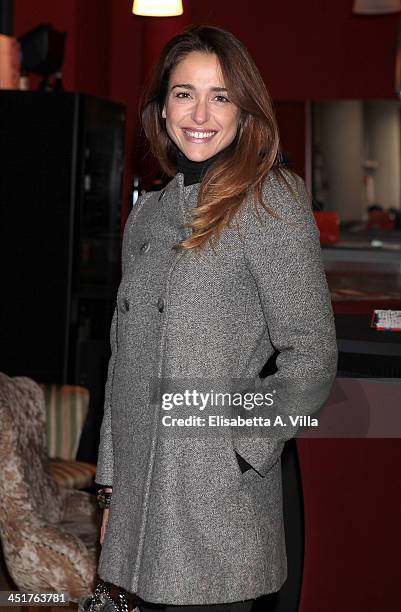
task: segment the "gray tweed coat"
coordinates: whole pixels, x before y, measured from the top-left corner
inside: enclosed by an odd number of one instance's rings
[[[324,404],[336,373],[337,349],[333,314],[321,257],[319,236],[303,180],[289,178],[300,197],[294,198],[286,185],[271,172],[263,185],[265,200],[283,219],[276,219],[261,209],[256,216],[250,197],[242,203],[238,234],[236,224],[224,229],[215,252],[209,247],[201,254],[172,250],[172,246],[190,233],[183,225],[191,220],[191,209],[196,206],[199,184],[184,186],[184,174],[178,173],[162,192],[144,193],[131,211],[124,230],[122,261],[123,272],[111,328],[112,355],[110,359],[96,477],[96,483],[114,486],[109,521],[99,561],[99,576],[151,602],[175,605],[212,604],[244,600],[279,590],[288,575],[282,512],[281,454],[285,440],[293,436],[298,427],[179,427],[165,426],[163,416],[200,415],[200,408],[165,410],[156,392],[158,381],[177,382],[177,389],[207,387],[224,379],[225,390],[234,388],[229,381],[246,380],[240,391],[272,391],[280,399],[279,412],[284,416],[313,414]],[[261,380],[257,375],[275,348],[279,351],[276,374]],[[235,450],[253,467],[242,474]],[[209,414],[220,414],[208,407]]]

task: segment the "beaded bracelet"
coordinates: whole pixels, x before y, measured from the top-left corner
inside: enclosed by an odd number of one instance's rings
[[[103,490],[105,489],[100,489],[97,494],[97,501],[100,508],[104,510],[109,508],[111,503],[112,492],[107,492]]]

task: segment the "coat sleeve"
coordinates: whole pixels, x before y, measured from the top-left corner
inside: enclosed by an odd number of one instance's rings
[[[104,485],[112,486],[113,482],[113,447],[111,421],[111,412],[112,392],[115,364],[117,349],[117,328],[118,310],[116,305],[113,314],[110,331],[110,335],[111,355],[109,361],[107,378],[105,388],[104,411],[100,432],[100,437],[95,482]]]
[[[243,239],[243,252],[246,264],[253,279],[272,345],[279,353],[276,359],[277,373],[255,381],[255,391],[262,393],[272,393],[274,404],[264,412],[259,408],[258,415],[271,418],[271,423],[278,415],[288,426],[253,427],[245,434],[234,427],[234,449],[257,471],[264,477],[280,457],[285,441],[294,436],[300,427],[292,424],[290,416],[310,415],[323,406],[328,396],[336,374],[338,353],[333,312],[322,259],[318,230],[304,182],[300,177],[289,175],[295,194],[291,192],[286,184],[273,175],[269,175],[263,188],[264,202],[283,219],[277,220],[264,210],[257,215],[246,206],[245,231]]]
[[[95,482],[99,484],[113,486],[113,461],[112,418],[111,420],[114,373],[118,349],[117,333],[118,323],[118,306],[116,303],[110,329],[110,337],[111,355],[109,360],[107,376],[105,387],[104,412],[100,432],[100,437]],[[141,195],[128,217],[125,225],[122,244],[122,255],[121,259],[122,267],[122,276],[124,276],[131,255],[130,251],[129,238],[133,223],[137,215],[146,201],[151,195],[151,192]]]

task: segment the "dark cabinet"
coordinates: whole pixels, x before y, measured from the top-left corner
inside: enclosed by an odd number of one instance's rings
[[[21,375],[29,376],[40,382],[83,384],[91,388],[92,393],[101,395],[104,384],[104,372],[109,356],[109,329],[121,272],[120,218],[124,151],[125,110],[120,104],[76,93],[63,93],[0,91],[0,138],[2,154],[0,176],[0,256],[2,296],[0,302],[0,370],[12,376]]]

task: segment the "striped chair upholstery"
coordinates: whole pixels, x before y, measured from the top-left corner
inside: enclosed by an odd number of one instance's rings
[[[64,487],[80,489],[89,487],[93,485],[96,471],[96,465],[88,463],[70,460],[56,459],[50,459],[53,476],[59,485]]]
[[[95,465],[75,460],[83,427],[89,409],[89,391],[82,386],[74,385],[41,384],[44,393],[46,409],[46,422],[48,453],[51,461],[51,466],[53,475],[58,484],[64,487],[81,489],[93,485],[96,469]]]

